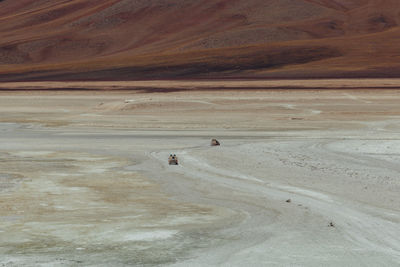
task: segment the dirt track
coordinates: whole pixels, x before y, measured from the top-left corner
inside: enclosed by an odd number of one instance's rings
[[[226,91],[197,91],[147,94],[135,91],[115,92],[2,92],[0,99],[0,245],[0,263],[11,266],[51,265],[116,266],[120,265],[167,264],[182,266],[224,265],[229,266],[286,266],[295,264],[302,266],[396,266],[400,260],[400,210],[399,152],[400,93],[395,90],[300,90]],[[182,163],[178,166],[168,166],[166,159],[170,153],[176,153]],[[222,147],[209,147],[209,141],[215,137],[221,141]]]

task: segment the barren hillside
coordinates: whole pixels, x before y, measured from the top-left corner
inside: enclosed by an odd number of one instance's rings
[[[396,0],[203,0],[9,0],[2,0],[0,4],[0,80],[122,80],[160,78],[211,78],[234,77],[277,77],[282,78],[305,77],[400,77],[400,27],[400,6]]]

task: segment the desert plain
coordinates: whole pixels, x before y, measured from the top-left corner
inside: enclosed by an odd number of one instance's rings
[[[68,83],[6,83],[1,85],[0,102],[0,266],[294,266],[399,266],[400,257],[400,80],[393,79],[353,80],[294,80],[265,82],[245,81],[183,81]],[[178,166],[168,166],[167,159],[170,153],[176,154],[180,161]],[[210,147],[212,137],[222,142],[220,147]]]

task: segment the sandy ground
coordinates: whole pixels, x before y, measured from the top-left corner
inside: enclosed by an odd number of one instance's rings
[[[286,88],[291,89],[297,88],[310,89],[356,89],[379,88],[384,89],[393,88],[400,89],[400,79],[396,78],[381,78],[379,79],[298,79],[276,80],[272,79],[262,80],[254,80],[250,79],[246,80],[176,80],[165,80],[125,81],[81,81],[61,82],[55,81],[41,82],[4,82],[0,83],[0,90],[8,90],[12,91],[23,90],[58,90],[62,89],[69,90],[73,89],[96,90],[130,90],[134,89],[139,90],[146,90],[163,89],[163,91],[174,90],[185,90],[206,89],[213,90],[217,89],[221,92],[221,89],[237,89],[246,90],[250,88],[255,89],[282,89]]]
[[[400,90],[350,90],[312,90],[188,91],[164,93],[142,93],[137,91],[93,92],[72,91],[0,92],[0,266],[113,266],[136,265],[215,266],[398,266],[400,262],[400,168],[398,164],[400,157]],[[180,166],[169,166],[166,161],[170,153],[178,154]],[[219,147],[209,147],[210,138],[217,138],[223,144]]]

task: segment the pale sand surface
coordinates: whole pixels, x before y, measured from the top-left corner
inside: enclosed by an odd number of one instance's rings
[[[400,102],[400,91],[386,90],[308,90],[194,91],[144,94],[136,91],[96,92],[0,92],[0,266],[116,266],[133,265],[212,266],[398,266],[400,262]],[[178,154],[180,166],[169,166],[166,161],[170,153]],[[216,138],[223,144],[219,147],[209,147],[210,138]]]

